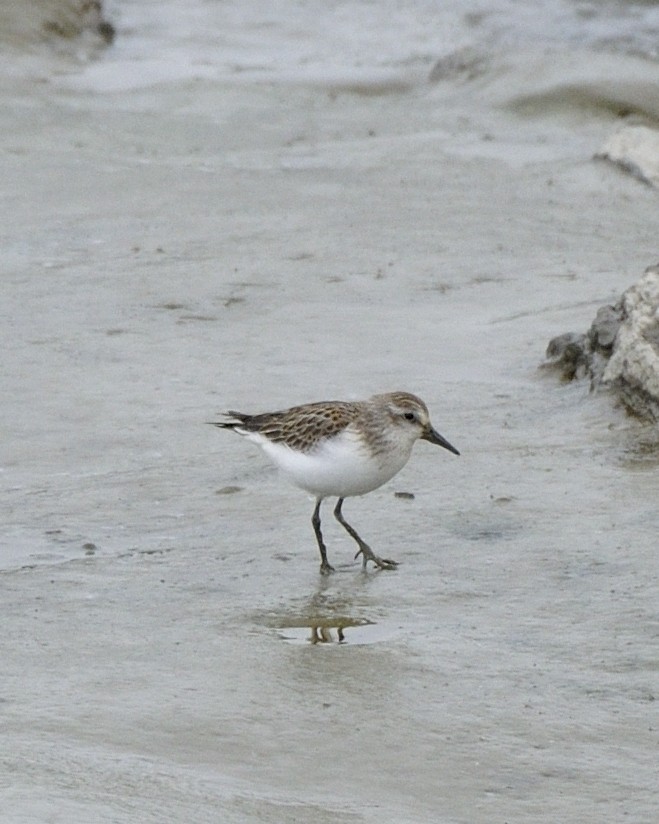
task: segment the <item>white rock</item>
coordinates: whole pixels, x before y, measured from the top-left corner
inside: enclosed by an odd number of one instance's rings
[[[596,156],[615,163],[636,176],[643,181],[659,188],[659,130],[640,125],[624,127],[609,138]]]
[[[634,412],[643,417],[659,420],[659,265],[647,269],[641,279],[624,293],[621,299],[623,318],[614,342],[613,351],[603,374],[603,383],[616,390],[625,404]]]

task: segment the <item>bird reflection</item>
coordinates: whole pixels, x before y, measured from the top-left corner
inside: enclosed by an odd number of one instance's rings
[[[341,643],[345,642],[345,636],[342,626],[336,626],[336,639],[333,633],[334,628],[326,625],[321,626],[311,626],[311,634],[308,639],[312,644],[323,643]]]
[[[375,622],[359,614],[366,608],[359,594],[334,591],[325,584],[325,577],[322,584],[308,596],[298,599],[286,612],[271,615],[269,622],[282,632],[282,637],[290,641],[315,645],[343,645],[351,643],[365,643],[361,630]],[[353,635],[350,630],[355,630]]]

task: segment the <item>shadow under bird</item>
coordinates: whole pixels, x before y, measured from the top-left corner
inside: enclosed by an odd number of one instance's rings
[[[378,557],[342,515],[344,498],[363,495],[383,485],[405,466],[410,457],[413,445],[418,440],[424,440],[442,447],[456,455],[461,453],[431,426],[427,405],[419,398],[406,391],[375,395],[367,400],[353,402],[331,401],[306,404],[275,412],[253,415],[232,411],[227,412],[224,420],[210,423],[220,428],[232,430],[258,445],[292,482],[316,497],[312,522],[321,557],[320,571],[324,574],[332,572],[321,530],[320,505],[326,497],[338,497],[333,515],[360,547],[355,557],[362,555],[365,569],[369,560],[381,569],[394,569],[398,562]]]

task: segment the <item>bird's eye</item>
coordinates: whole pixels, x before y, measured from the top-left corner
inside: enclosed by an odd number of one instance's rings
[[[408,421],[414,421],[415,417],[414,413],[410,412],[406,412],[408,413],[404,413],[404,418]]]

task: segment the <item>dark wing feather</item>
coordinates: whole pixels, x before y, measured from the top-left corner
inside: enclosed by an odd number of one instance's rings
[[[284,443],[290,447],[302,451],[309,451],[321,440],[337,435],[359,416],[360,409],[359,404],[344,402],[319,402],[290,408],[279,412],[250,415],[233,411],[227,412],[234,420],[213,424],[221,428],[242,430],[246,432],[257,432],[275,443]]]

